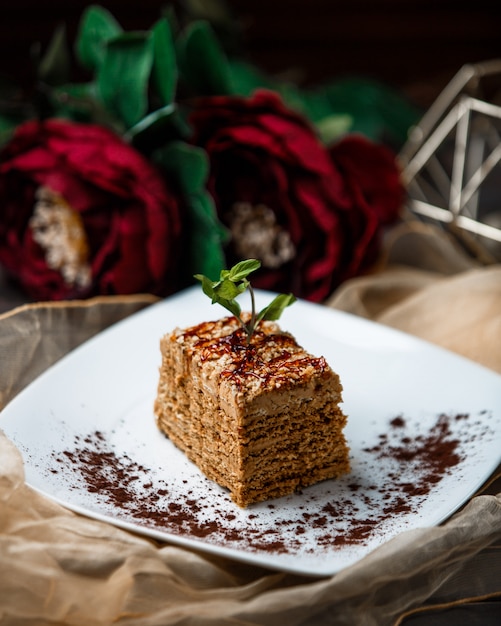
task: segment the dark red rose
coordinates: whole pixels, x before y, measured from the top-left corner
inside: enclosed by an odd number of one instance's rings
[[[124,294],[147,292],[164,295],[176,289],[176,263],[181,226],[179,203],[175,193],[167,187],[164,179],[143,156],[111,132],[99,126],[78,124],[60,120],[48,120],[42,122],[34,121],[23,124],[0,154],[0,262],[29,295],[36,299],[58,299],[90,296],[97,294]]]
[[[348,167],[348,175],[336,166],[336,150],[331,153],[323,146],[307,121],[287,108],[274,92],[258,91],[251,98],[231,97],[212,97],[198,101],[190,118],[194,131],[193,142],[208,151],[211,167],[208,188],[214,199],[220,219],[229,228],[231,235],[227,251],[228,264],[247,258],[259,258],[263,266],[252,282],[258,287],[278,291],[292,291],[296,296],[315,301],[323,301],[344,278],[361,265],[366,244],[373,242],[379,210],[370,211],[373,199],[385,202],[372,181],[373,198],[362,180],[358,188],[351,179],[357,180],[357,171]],[[372,175],[368,175],[365,182],[372,180]],[[390,170],[397,171],[394,162]]]
[[[343,229],[351,245],[345,252],[343,280],[352,277],[365,270],[375,261],[380,250],[382,227],[395,222],[399,216],[404,201],[405,193],[394,153],[386,146],[374,143],[361,135],[349,135],[330,147],[329,151],[334,165],[342,176],[352,201],[352,209],[343,215]]]

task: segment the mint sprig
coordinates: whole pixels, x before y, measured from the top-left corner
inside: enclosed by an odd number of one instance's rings
[[[202,283],[202,290],[212,300],[212,304],[218,303],[233,314],[237,319],[243,328],[247,336],[247,345],[249,345],[252,336],[260,321],[265,320],[275,321],[279,319],[285,309],[296,301],[294,294],[279,294],[265,307],[260,311],[256,313],[255,298],[255,293],[247,276],[261,267],[260,260],[250,259],[238,263],[231,268],[221,270],[219,281],[212,281],[207,276],[197,273],[194,277]],[[246,291],[248,289],[251,300],[251,317],[247,323],[242,319],[241,308],[236,298]]]

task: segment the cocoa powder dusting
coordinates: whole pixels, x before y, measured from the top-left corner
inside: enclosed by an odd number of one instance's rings
[[[248,551],[295,554],[313,552],[319,546],[334,549],[365,544],[382,532],[389,519],[397,520],[410,513],[417,512],[429,493],[464,459],[469,441],[477,436],[474,419],[467,414],[448,415],[440,414],[425,432],[403,416],[394,417],[373,444],[362,448],[352,460],[353,470],[349,476],[306,489],[299,495],[241,509],[232,503],[225,491],[201,475],[197,479],[201,488],[195,493],[189,481],[162,474],[136,461],[123,451],[116,451],[107,435],[99,431],[75,439],[74,447],[54,454],[50,473],[71,484],[71,488],[99,497],[101,508],[111,516],[172,535],[202,539],[206,542]],[[294,497],[294,506],[287,504]]]

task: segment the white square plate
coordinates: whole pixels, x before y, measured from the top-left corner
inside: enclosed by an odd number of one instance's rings
[[[364,557],[367,553],[402,531],[439,524],[470,498],[501,462],[501,376],[458,356],[392,329],[319,305],[299,301],[285,311],[279,325],[294,334],[299,343],[316,356],[323,355],[340,376],[344,387],[344,410],[348,416],[346,435],[351,451],[352,472],[343,479],[322,482],[292,496],[239,509],[230,499],[227,492],[206,478],[156,427],[153,411],[160,362],[159,337],[177,326],[184,327],[226,315],[224,310],[212,304],[196,286],[167,299],[107,329],[62,359],[18,395],[0,414],[0,427],[22,452],[28,484],[72,510],[152,538],[275,569],[316,576],[331,575]],[[259,309],[269,302],[273,294],[257,292]]]

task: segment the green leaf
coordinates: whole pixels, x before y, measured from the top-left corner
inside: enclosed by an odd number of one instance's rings
[[[190,276],[194,269],[200,269],[211,278],[217,276],[225,263],[223,244],[227,237],[227,231],[218,220],[213,200],[208,193],[202,191],[187,197],[189,213],[189,221],[191,225],[189,250],[190,252],[187,267]]]
[[[278,320],[285,309],[297,300],[292,293],[277,295],[269,305],[262,309],[260,313],[256,315],[254,290],[247,278],[248,274],[260,267],[260,261],[253,259],[249,259],[238,263],[231,268],[221,270],[219,280],[213,281],[204,275],[195,273],[194,277],[202,282],[202,288],[205,294],[211,298],[212,304],[218,303],[235,315],[238,319],[247,336],[247,345],[249,345],[253,333],[261,320]],[[241,310],[236,298],[248,289],[250,293],[252,309],[249,322],[245,323],[240,315]]]
[[[241,291],[232,283],[230,288],[228,291],[228,286],[224,287],[220,281],[212,282],[207,276],[200,274],[195,274],[193,277],[202,282],[202,289],[205,295],[211,298],[212,304],[219,304],[238,318],[240,318],[241,310],[240,305],[234,299]]]
[[[175,169],[180,184],[187,193],[196,193],[204,189],[209,175],[209,161],[206,153],[203,149],[181,142],[176,142],[165,147],[163,153],[164,157],[169,157],[170,166]]]
[[[224,242],[227,238],[227,231],[219,221],[213,199],[206,189],[209,167],[207,154],[200,148],[178,141],[173,141],[154,153],[154,160],[170,174],[179,185],[186,204],[189,239],[185,252],[186,256],[185,268],[187,280],[191,278],[195,271],[201,271],[211,279],[217,280],[225,262],[223,247]]]
[[[219,299],[232,300],[245,291],[247,285],[243,285],[239,286],[234,282],[230,280],[223,280],[215,287],[215,291]]]
[[[238,303],[234,300],[229,300],[222,298],[218,298],[216,302],[212,302],[219,304],[232,313],[235,317],[240,318],[241,313],[241,309]]]
[[[152,30],[153,36],[154,53],[153,74],[153,80],[162,105],[168,105],[173,101],[176,89],[178,73],[175,48],[171,30],[169,23],[164,17],[154,25]]]
[[[124,139],[144,154],[149,156],[151,153],[172,141],[188,140],[191,134],[191,129],[181,114],[177,104],[173,102],[148,114],[124,133]]]
[[[174,103],[170,103],[159,109],[153,111],[144,117],[136,124],[127,131],[126,136],[127,140],[131,140],[147,130],[154,128],[158,130],[157,124],[162,127],[166,120],[171,119],[176,110],[176,106]]]
[[[231,69],[227,58],[212,29],[206,21],[198,21],[189,25],[179,38],[177,44],[178,59],[183,78],[198,95],[209,95],[232,94],[234,91],[231,80]]]
[[[229,270],[222,271],[222,276],[226,274],[228,279],[234,282],[238,282],[246,279],[249,274],[257,270],[261,265],[260,261],[255,259],[250,259],[239,262]]]
[[[280,294],[275,297],[273,301],[258,314],[256,319],[256,323],[262,320],[276,321],[280,318],[285,308],[293,304],[297,300],[293,294]]]
[[[77,57],[81,64],[87,69],[91,71],[95,71],[99,68],[103,61],[106,53],[106,45],[108,41],[119,35],[123,31],[121,27],[109,11],[102,7],[92,5],[85,10],[79,25],[77,36],[75,49]]]
[[[148,85],[153,63],[153,39],[151,35],[146,33],[127,33],[108,41],[105,57],[98,71],[97,83],[99,93],[106,107],[123,121],[126,127],[130,127],[137,123],[146,114],[148,106]]]
[[[38,67],[38,78],[47,84],[56,85],[64,83],[68,79],[70,68],[70,60],[66,34],[66,27],[62,25],[56,29],[56,30],[50,42],[47,50]]]
[[[206,276],[201,274],[197,274],[193,277],[202,282],[202,289],[205,295],[211,298],[212,302],[216,302],[216,295],[214,289],[213,282]]]

